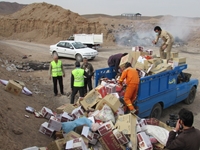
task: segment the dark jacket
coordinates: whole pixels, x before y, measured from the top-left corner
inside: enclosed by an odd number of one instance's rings
[[[108,62],[108,66],[111,67],[115,67],[115,71],[118,72],[120,62],[123,55],[122,53],[118,53],[120,54],[116,54],[109,57]]]
[[[84,62],[81,66],[81,68],[85,70],[85,72],[89,75],[87,76],[92,77],[94,74],[94,69],[91,63],[88,63],[84,64]]]
[[[192,128],[185,130],[183,130],[180,134],[176,136],[176,132],[172,131],[170,131],[168,140],[166,146],[167,149],[172,150],[199,150],[200,148],[200,132],[199,130],[194,128],[193,126]]]

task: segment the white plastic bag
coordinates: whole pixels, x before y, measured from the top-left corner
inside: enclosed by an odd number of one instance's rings
[[[161,127],[153,125],[146,125],[146,131],[145,131],[147,134],[152,136],[156,138],[162,145],[166,146],[166,144],[168,139],[169,133],[169,131]]]
[[[111,121],[114,123],[115,123],[115,120],[114,115],[110,107],[109,107],[106,103],[103,107],[95,117],[97,120],[100,120],[104,122]]]

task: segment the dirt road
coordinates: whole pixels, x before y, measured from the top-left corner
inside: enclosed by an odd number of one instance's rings
[[[2,40],[4,41],[0,41],[0,44],[8,45],[9,46],[13,49],[13,53],[21,52],[25,55],[31,55],[30,59],[42,62],[47,61],[51,61],[52,59],[49,52],[49,45],[38,44],[29,42],[16,41],[12,40]],[[199,49],[195,48],[182,47],[178,48],[174,48],[173,51],[175,51],[179,52],[179,56],[182,57],[187,57],[187,59],[188,69],[185,71],[191,73],[193,78],[198,78],[200,81],[200,72],[198,68],[200,67],[198,67],[200,60],[199,53]],[[200,106],[200,95],[199,93],[200,89],[198,85],[197,95],[196,93],[196,98],[193,104],[189,105],[187,105],[181,102],[171,107],[164,110],[162,116],[161,120],[165,122],[168,118],[169,113],[173,113],[177,114],[180,109],[184,107],[185,108],[192,110],[195,116],[195,120],[194,124],[199,130],[200,128],[200,114],[199,110]],[[99,54],[97,58],[90,62],[95,66],[93,67],[97,69],[99,68],[103,68],[107,66],[107,59],[109,56],[113,54],[127,52],[131,50],[127,48],[124,49],[116,47],[117,48],[102,48],[99,50]],[[49,81],[47,71],[39,72],[36,71],[31,74],[34,76],[42,77],[44,78],[43,83],[48,86],[51,87],[52,85],[52,81]],[[70,80],[71,71],[70,69],[65,71],[67,75],[64,80],[65,90],[66,92],[70,91],[70,84],[69,86]],[[64,103],[69,102],[65,97],[58,97],[59,101],[60,102],[56,101],[55,105],[59,105]],[[73,59],[61,58],[63,62],[64,63],[68,64],[72,64],[76,61]],[[153,47],[149,47],[155,50],[153,51],[156,53],[158,52],[158,48]]]

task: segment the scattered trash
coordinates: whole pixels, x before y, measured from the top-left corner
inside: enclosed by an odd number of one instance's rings
[[[29,116],[27,115],[24,116],[27,118],[29,118]]]
[[[35,109],[29,106],[27,106],[26,109],[26,111],[30,113],[34,113],[35,111]]]

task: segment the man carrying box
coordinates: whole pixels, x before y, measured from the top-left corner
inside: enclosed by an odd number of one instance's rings
[[[120,62],[122,57],[127,55],[129,53],[123,53],[125,54],[120,53],[118,54],[116,54],[109,57],[108,62],[108,66],[111,67],[115,67],[115,72],[118,73],[119,71],[118,72]]]
[[[127,85],[126,90],[124,96],[124,100],[125,104],[133,115],[136,111],[133,105],[133,104],[136,99],[137,94],[138,90],[138,86],[140,81],[138,73],[136,69],[132,68],[131,64],[128,61],[125,65],[125,70],[123,70],[122,75],[120,78],[119,83],[120,84],[122,85],[122,81],[123,83],[124,79],[126,79],[126,83]]]

